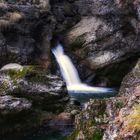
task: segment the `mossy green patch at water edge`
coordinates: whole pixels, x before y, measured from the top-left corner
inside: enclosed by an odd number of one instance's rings
[[[103,131],[100,129],[96,128],[92,135],[88,135],[90,136],[88,138],[87,136],[85,140],[102,140],[103,135]],[[76,140],[80,131],[76,130],[74,130],[72,134],[66,139],[68,140]]]
[[[60,92],[64,92],[63,83],[58,76],[48,75],[48,71],[37,66],[24,66],[23,69],[17,70],[5,70],[1,71],[3,75],[8,76],[10,80],[11,81],[10,85],[11,83],[10,91],[8,91],[6,90],[7,86],[3,86],[2,90],[7,92],[6,93],[6,94],[10,94],[16,97],[20,97],[19,98],[23,97],[29,100],[30,101],[32,101],[33,106],[36,108],[46,110],[52,112],[58,113],[62,111],[63,111],[64,107],[65,101],[61,100],[66,94]],[[5,80],[5,76],[3,79]],[[8,83],[9,81],[9,80],[7,81]],[[58,84],[58,89],[57,87]],[[62,85],[62,89],[61,87]],[[55,88],[56,86],[56,90]]]
[[[10,69],[12,70],[6,70],[0,71],[1,81],[7,80],[6,81],[7,83],[3,85],[3,89],[5,90],[5,94],[7,95],[9,94],[15,97],[19,98],[23,97],[32,103],[32,107],[28,111],[20,112],[16,112],[16,110],[8,110],[8,108],[6,114],[0,114],[0,135],[10,134],[11,135],[17,133],[21,134],[23,132],[27,133],[29,129],[29,133],[33,127],[35,129],[41,126],[44,121],[46,122],[51,118],[51,114],[57,114],[61,112],[63,112],[66,102],[63,98],[66,95],[63,89],[63,81],[58,77],[54,75],[50,75],[47,70],[36,66],[26,66],[22,68],[16,70]],[[7,88],[7,87],[8,84],[12,85]]]

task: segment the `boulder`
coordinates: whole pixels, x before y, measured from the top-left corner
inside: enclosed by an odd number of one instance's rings
[[[8,64],[5,66],[3,66],[0,72],[1,82],[1,94],[10,94],[15,95],[18,97],[24,97],[29,99],[33,101],[34,104],[44,107],[44,108],[51,104],[55,105],[53,106],[57,105],[57,103],[65,97],[67,96],[66,92],[67,93],[65,85],[63,81],[57,76],[49,74],[45,69],[43,71],[42,68],[36,68],[32,66],[21,66],[17,64]]]
[[[124,20],[117,19],[113,19],[109,21],[109,19],[104,19],[96,17],[83,17],[80,22],[71,29],[66,35],[66,39],[67,45],[72,52],[79,57],[79,62],[80,64],[84,64],[91,69],[96,70],[104,67],[114,63],[120,62],[127,59],[132,56],[136,55],[140,51],[139,42],[138,38],[131,32],[132,28],[125,34],[124,28],[125,22],[122,21]],[[121,28],[123,27],[124,29]]]
[[[29,129],[31,133],[32,128],[37,128],[41,126],[45,121],[46,123],[53,118],[51,117],[54,116],[58,113],[63,112],[65,108],[65,106],[68,100],[66,87],[64,82],[58,76],[49,74],[49,72],[41,67],[29,66],[22,66],[18,64],[6,64],[8,65],[2,67],[0,71],[0,136],[3,138],[8,137],[7,133],[8,134],[16,134],[27,133]]]

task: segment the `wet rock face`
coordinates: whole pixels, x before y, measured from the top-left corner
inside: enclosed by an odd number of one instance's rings
[[[49,56],[50,50],[50,41],[52,38],[52,34],[55,24],[53,17],[50,12],[50,8],[49,1],[33,1],[35,2],[31,3],[28,1],[22,1],[16,2],[18,1],[13,2],[7,1],[9,2],[4,3],[4,6],[1,6],[0,9],[2,10],[1,14],[0,27],[1,30],[0,35],[1,40],[0,45],[0,59],[2,60],[1,65],[3,65],[10,62],[17,62],[22,64],[33,63],[34,63],[36,57],[40,57],[41,60],[46,61],[46,66],[49,64],[50,60]],[[37,54],[37,56],[34,55]]]
[[[81,44],[82,45],[84,44],[85,46],[91,43],[91,42],[93,43],[106,37],[112,34],[116,31],[120,29],[126,23],[121,23],[119,18],[114,19],[112,23],[112,20],[106,17],[107,18],[100,18],[96,17],[84,16],[80,21],[78,24],[76,24],[68,34],[68,40],[70,44],[73,43],[73,45],[77,43]],[[83,46],[78,46],[81,47]]]
[[[71,48],[75,53],[77,56],[81,57],[81,61],[78,63],[84,63],[88,65],[91,69],[95,70],[111,64],[125,60],[129,57],[130,57],[136,54],[140,51],[139,46],[139,40],[133,31],[133,28],[130,26],[129,28],[125,27],[126,21],[121,20],[118,18],[110,20],[109,19],[105,19],[94,17],[83,17],[79,23],[73,27],[73,28],[66,36],[66,41],[71,47]]]
[[[130,71],[124,71],[123,75],[119,80],[114,81],[109,79],[107,75],[104,75],[104,77],[98,77],[97,73],[101,70],[100,76],[103,73],[108,73],[112,69],[107,69],[111,66],[114,71],[116,64],[121,64],[119,69],[123,68],[123,62],[129,62],[129,59],[133,60],[133,64],[139,56],[140,49],[139,44],[140,44],[139,39],[139,26],[138,9],[139,5],[138,1],[131,1],[124,2],[120,0],[99,1],[93,0],[78,0],[73,3],[77,7],[77,12],[80,17],[80,21],[66,32],[64,36],[64,40],[67,51],[72,55],[78,57],[76,64],[79,72],[82,78],[87,82],[89,75],[98,79],[104,78],[108,81],[114,85],[118,85],[121,83],[116,81],[121,81],[124,75]],[[84,75],[81,69],[84,69],[85,66],[87,69]],[[93,72],[93,75],[89,74]],[[91,81],[90,84],[94,84]]]

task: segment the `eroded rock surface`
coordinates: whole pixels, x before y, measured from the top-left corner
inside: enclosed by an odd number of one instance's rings
[[[140,107],[139,100],[140,94],[140,90],[139,71],[140,73],[139,60],[136,65],[132,71],[127,75],[126,76],[123,81],[120,89],[119,96],[107,99],[100,99],[92,100],[89,102],[85,104],[85,108],[83,110],[80,114],[76,116],[75,123],[76,124],[74,132],[72,134],[69,139],[72,140],[76,140],[74,139],[81,140],[94,139],[96,138],[100,140],[118,140],[122,139],[133,140],[139,139],[140,135],[139,134],[140,129],[139,124],[140,126],[139,117],[139,111]],[[130,84],[127,83],[132,83],[132,85]]]

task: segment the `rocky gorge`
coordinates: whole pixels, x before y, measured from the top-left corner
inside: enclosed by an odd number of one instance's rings
[[[139,36],[140,32],[140,0],[128,0],[124,1],[120,0],[18,0],[10,0],[6,1],[4,0],[0,2],[0,90],[0,138],[4,140],[9,134],[11,138],[16,134],[20,135],[28,133],[35,129],[37,129],[44,124],[51,125],[55,129],[59,129],[54,126],[60,123],[74,125],[73,131],[64,139],[73,140],[140,140],[140,122],[139,118],[140,112],[139,98],[140,94],[140,40]],[[65,53],[71,58],[77,69],[81,79],[86,83],[92,86],[107,87],[114,87],[119,90],[117,96],[109,98],[91,99],[86,103],[82,109],[78,101],[72,101],[68,93],[65,82],[60,73],[59,68],[53,55],[50,50],[56,45],[58,39],[64,46]]]

